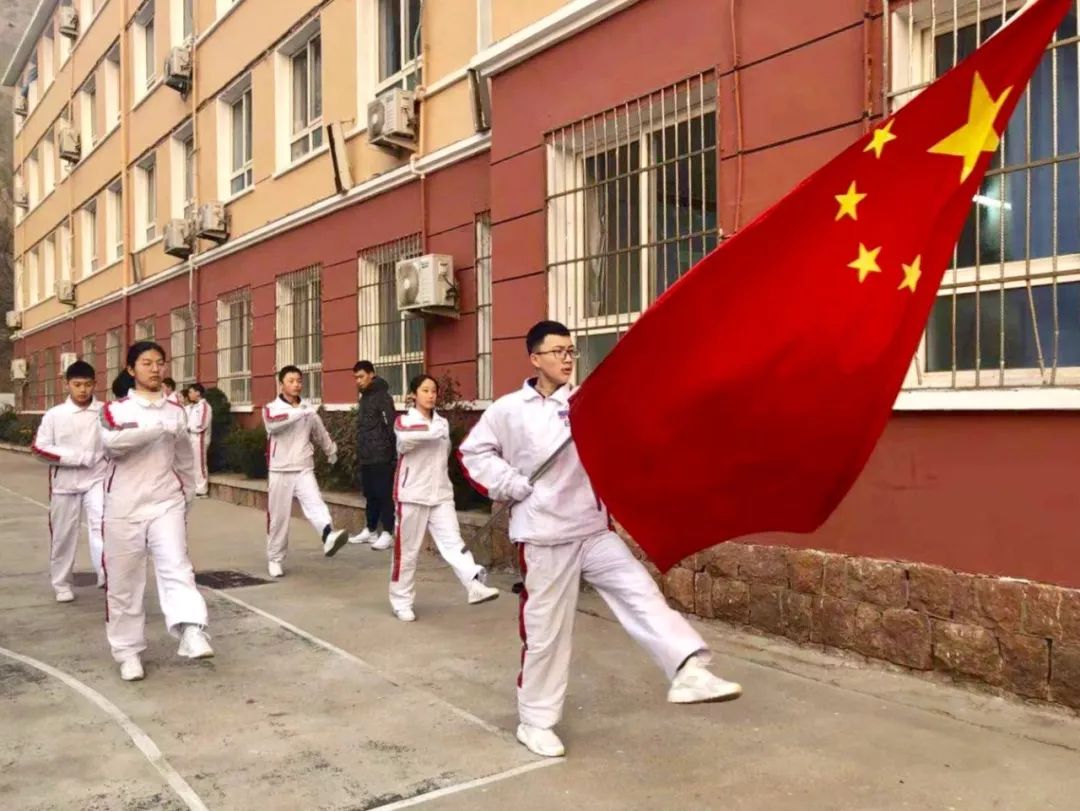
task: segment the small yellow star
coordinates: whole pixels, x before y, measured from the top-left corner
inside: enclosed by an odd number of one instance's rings
[[[884,126],[874,130],[872,139],[863,150],[865,152],[874,151],[876,159],[880,159],[883,150],[886,144],[891,141],[896,140],[898,136],[892,134],[891,130],[894,124],[894,120],[890,120]]]
[[[852,220],[857,220],[857,207],[860,202],[867,197],[867,193],[858,193],[856,187],[856,182],[852,181],[846,193],[842,195],[836,195],[835,198],[840,204],[840,208],[835,218],[837,222],[845,216],[850,216]]]
[[[977,71],[974,76],[972,92],[969,104],[968,118],[965,124],[929,149],[929,153],[962,157],[961,183],[968,179],[982,153],[996,151],[1000,142],[1000,137],[993,127],[998,114],[1013,88],[1008,87],[994,100],[980,75]]]
[[[881,250],[881,246],[872,250],[868,250],[861,242],[859,245],[859,257],[847,266],[859,271],[859,282],[863,283],[869,274],[881,272],[881,268],[877,265],[877,257]]]
[[[917,284],[921,276],[921,255],[915,257],[914,261],[910,265],[901,263],[905,277],[904,281],[899,285],[898,290],[909,289],[914,293],[916,290]]]

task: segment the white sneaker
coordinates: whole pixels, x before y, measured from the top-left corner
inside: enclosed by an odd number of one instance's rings
[[[178,650],[178,655],[193,659],[209,658],[213,656],[214,652],[209,643],[209,637],[201,627],[191,624],[185,625],[181,634],[181,640]]]
[[[705,663],[699,656],[692,656],[678,672],[672,682],[667,697],[668,702],[682,704],[716,702],[737,699],[742,693],[741,685],[717,677],[706,668]]]
[[[473,579],[467,585],[468,603],[472,605],[486,602],[498,598],[500,593],[498,589],[488,586],[477,579]]]
[[[328,557],[332,557],[348,542],[348,535],[345,529],[331,531],[327,536],[323,544],[324,556]]]
[[[557,735],[550,729],[544,729],[521,723],[517,729],[517,740],[533,753],[543,757],[561,757],[565,755],[564,745]]]
[[[279,562],[273,561],[268,561],[268,572],[271,577],[278,578],[282,577],[284,573],[283,565]]]
[[[122,680],[127,681],[138,681],[144,679],[144,670],[138,654],[122,661],[120,664],[120,675]]]
[[[394,610],[395,617],[404,622],[412,622],[416,620],[415,612],[411,609]]]
[[[55,598],[57,603],[66,603],[74,601],[75,597],[74,593],[69,589],[61,589],[56,592]]]
[[[392,546],[394,541],[393,537],[389,532],[383,531],[376,540],[372,542],[372,549],[380,551],[388,549]]]
[[[366,528],[357,534],[349,536],[348,541],[351,544],[361,544],[370,542],[373,534],[370,529]]]

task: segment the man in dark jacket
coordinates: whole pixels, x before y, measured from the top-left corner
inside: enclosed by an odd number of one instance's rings
[[[396,451],[394,424],[396,417],[395,406],[386,381],[375,374],[374,366],[370,361],[362,360],[355,364],[353,372],[360,398],[357,425],[357,453],[360,483],[366,500],[366,529],[348,539],[355,544],[370,542],[373,549],[384,550],[393,544],[394,521],[393,486]],[[381,520],[383,530],[380,535],[377,530]]]

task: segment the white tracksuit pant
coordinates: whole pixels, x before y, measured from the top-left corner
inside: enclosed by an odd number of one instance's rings
[[[417,561],[426,531],[430,531],[440,554],[452,568],[462,585],[466,586],[483,571],[466,547],[461,535],[454,502],[446,502],[434,506],[406,503],[397,505],[397,511],[389,596],[394,611],[412,608],[415,594],[415,577]]]
[[[195,464],[194,471],[195,491],[197,495],[204,495],[208,492],[207,449],[208,440],[207,432],[196,433],[190,432],[189,437]]]
[[[107,636],[115,660],[119,662],[146,649],[144,597],[147,573],[146,562],[148,552],[153,561],[159,601],[169,633],[177,637],[183,624],[207,625],[207,607],[195,584],[193,568],[187,554],[185,506],[179,505],[159,517],[147,521],[137,522],[108,518],[104,522],[105,565],[107,576]]]
[[[267,561],[281,563],[287,558],[288,536],[293,497],[298,501],[304,514],[321,538],[324,528],[332,524],[331,515],[321,495],[313,469],[294,472],[270,471],[269,478],[267,508]]]
[[[544,545],[519,542],[519,561],[525,585],[521,594],[519,628],[522,640],[522,668],[517,681],[520,722],[536,727],[552,728],[561,718],[569,671],[572,631],[581,577],[595,588],[633,639],[641,644],[670,680],[686,659],[708,646],[682,615],[670,608],[650,575],[615,533],[605,532],[585,540],[555,545]]]
[[[53,588],[58,591],[71,588],[73,571],[78,545],[80,518],[84,510],[86,516],[91,563],[96,574],[102,575],[102,517],[104,494],[104,482],[99,482],[83,493],[60,494],[54,493],[50,496],[49,521],[51,542],[50,555],[50,575]]]

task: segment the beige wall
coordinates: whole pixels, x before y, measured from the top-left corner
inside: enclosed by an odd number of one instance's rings
[[[494,42],[500,40],[536,22],[565,5],[568,0],[491,0],[492,10],[492,34]]]

